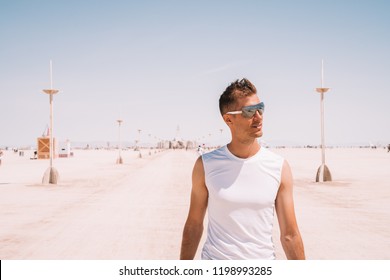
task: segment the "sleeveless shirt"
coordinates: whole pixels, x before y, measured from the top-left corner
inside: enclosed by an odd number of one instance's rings
[[[234,156],[226,146],[202,155],[205,174],[205,182],[209,193],[208,202],[208,222],[207,237],[201,255],[202,259],[275,259],[274,245],[272,238],[275,200],[281,180],[281,170],[285,159],[263,147],[252,157],[244,159]]]

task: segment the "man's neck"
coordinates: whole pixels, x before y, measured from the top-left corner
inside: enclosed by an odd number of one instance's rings
[[[249,141],[241,141],[233,139],[232,140],[227,146],[227,147],[232,154],[239,158],[248,158],[255,155],[260,149],[261,147],[257,140],[258,139],[254,139]]]

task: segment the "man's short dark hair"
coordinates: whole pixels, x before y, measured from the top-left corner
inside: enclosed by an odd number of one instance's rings
[[[248,79],[244,78],[243,79],[234,81],[228,86],[220,97],[219,102],[219,107],[221,114],[222,115],[231,110],[233,110],[233,108],[238,98],[249,96],[250,96],[257,93],[257,89],[256,88]]]

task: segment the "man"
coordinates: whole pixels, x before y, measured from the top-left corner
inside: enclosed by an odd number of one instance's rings
[[[202,259],[275,259],[274,246],[272,240],[272,232],[275,207],[281,234],[280,238],[287,259],[305,259],[303,244],[296,220],[293,199],[293,180],[289,165],[283,158],[260,146],[257,140],[262,134],[264,103],[259,100],[255,86],[248,79],[243,79],[234,82],[226,88],[219,101],[220,111],[223,119],[230,129],[232,138],[230,143],[218,149],[200,156],[195,163],[192,176],[192,187],[189,213],[184,227],[180,259],[194,259],[203,231],[203,220],[208,209],[208,223],[207,238],[202,251]]]

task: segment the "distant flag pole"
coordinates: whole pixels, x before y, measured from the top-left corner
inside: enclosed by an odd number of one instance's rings
[[[320,97],[321,117],[321,148],[322,162],[320,167],[318,168],[316,178],[316,182],[319,182],[332,181],[332,179],[330,171],[328,167],[326,166],[325,161],[325,145],[324,124],[324,93],[325,93],[331,88],[328,88],[324,87],[324,62],[322,59],[321,70],[321,87],[316,89],[317,92],[320,93]]]
[[[138,129],[138,140],[135,142],[137,142],[136,149],[137,150],[139,151],[139,158],[142,158],[142,154],[140,148],[140,135],[142,130],[140,129]]]
[[[59,90],[53,89],[52,68],[52,60],[50,60],[50,89],[44,89],[43,92],[47,94],[49,94],[50,108],[50,126],[49,130],[50,138],[50,165],[49,167],[44,174],[42,181],[43,184],[57,184],[59,177],[58,171],[53,167],[54,147],[55,146],[53,140],[53,94],[55,94],[59,92]]]
[[[122,119],[119,119],[117,120],[118,124],[118,135],[119,133],[118,137],[119,135],[118,148],[118,157],[116,163],[119,164],[123,164],[123,160],[121,154],[122,147],[121,140],[121,125],[123,121]]]

